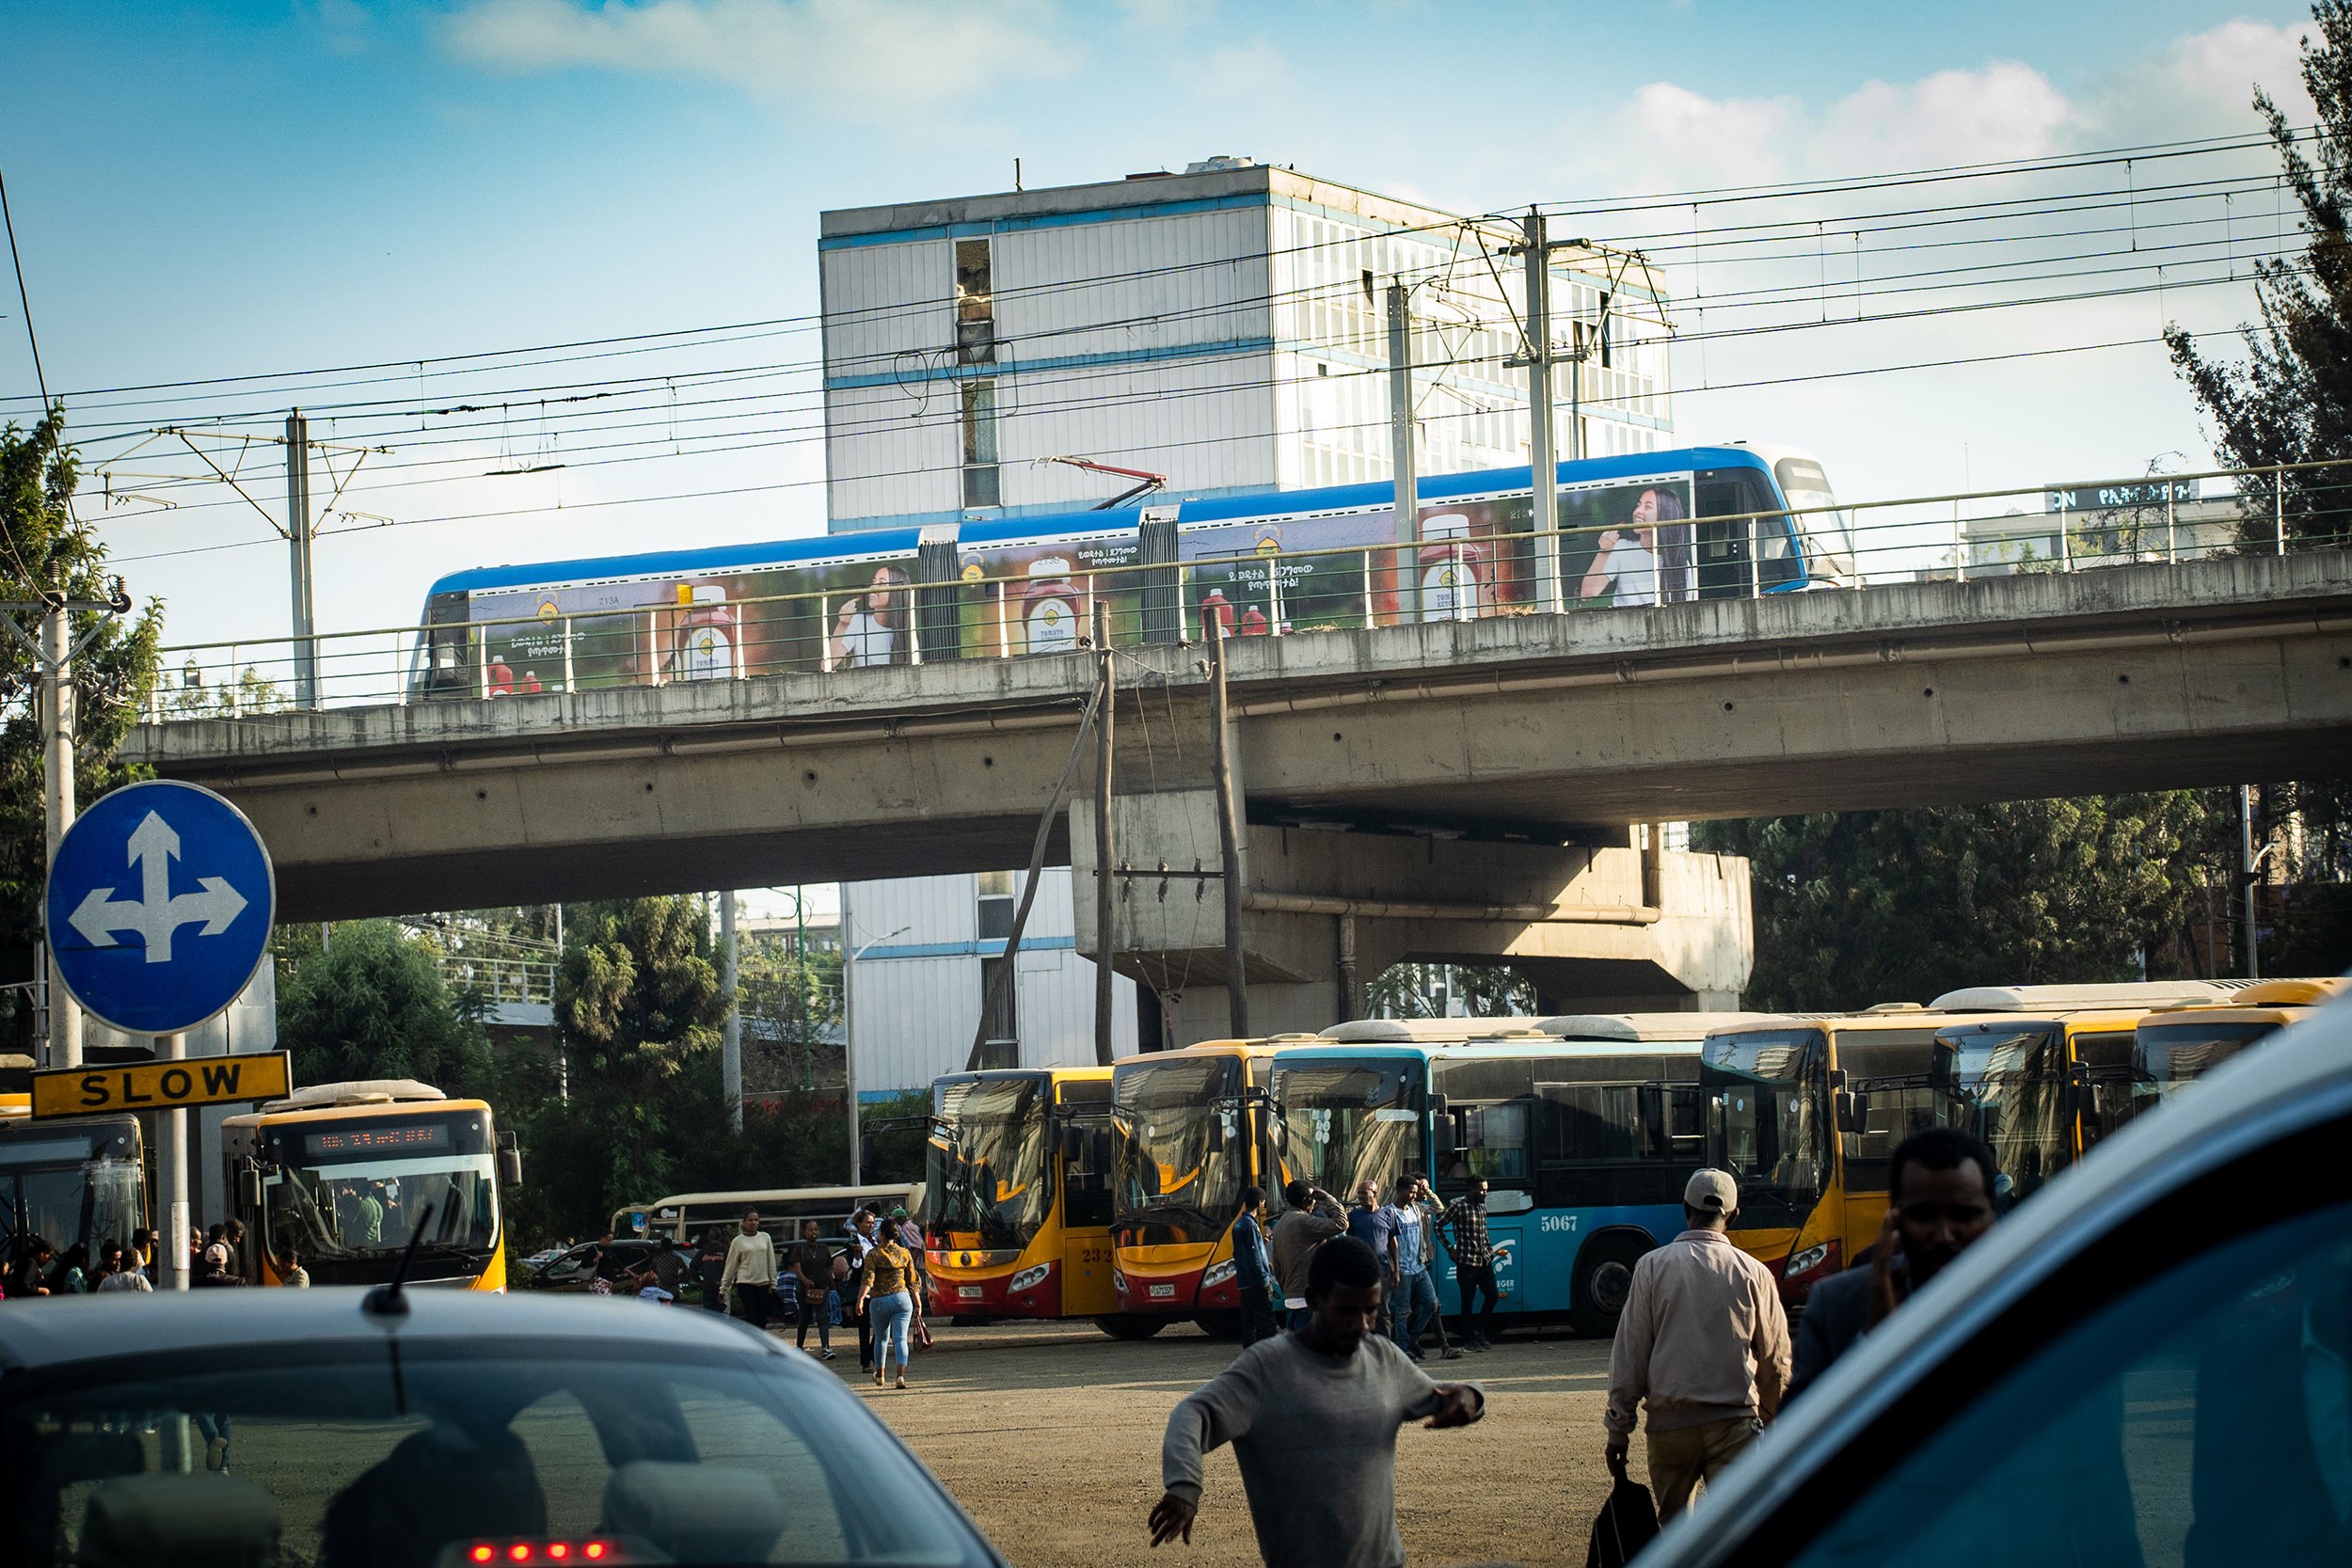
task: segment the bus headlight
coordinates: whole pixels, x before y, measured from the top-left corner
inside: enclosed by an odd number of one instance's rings
[[[1042,1284],[1050,1275],[1052,1264],[1047,1261],[1021,1271],[1012,1275],[1009,1283],[1009,1289],[1013,1294],[1032,1290]]]
[[[1201,1290],[1213,1290],[1232,1280],[1236,1273],[1236,1263],[1230,1259],[1212,1266],[1204,1272],[1201,1281]]]
[[[1125,1295],[1128,1290],[1128,1283],[1122,1272],[1114,1267],[1112,1274],[1112,1280],[1115,1293],[1121,1296]]]
[[[1831,1256],[1831,1243],[1823,1243],[1793,1255],[1788,1259],[1783,1272],[1784,1278],[1796,1278],[1820,1268]]]

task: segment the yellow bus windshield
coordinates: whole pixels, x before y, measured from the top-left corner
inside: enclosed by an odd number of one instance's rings
[[[1244,1102],[1244,1062],[1237,1055],[1212,1055],[1149,1062],[1124,1069],[1115,1079],[1113,1115],[1116,1142],[1114,1175],[1116,1225],[1144,1228],[1152,1244],[1214,1241],[1230,1222],[1251,1166]]]
[[[2145,1110],[2147,1102],[2168,1096],[2280,1028],[2276,1021],[2201,1022],[2191,1014],[2175,1022],[2143,1022],[2137,1030],[2134,1054],[2137,1109]]]
[[[1702,1051],[1701,1085],[1709,1099],[1708,1163],[1732,1174],[1740,1184],[1741,1228],[1785,1228],[1799,1226],[1821,1196],[1830,1173],[1823,1037],[1819,1030],[1774,1030],[1709,1037]]]
[[[1946,1037],[1943,1043],[1952,1049],[1953,1092],[1962,1111],[1955,1123],[1981,1137],[1994,1152],[1998,1174],[2008,1180],[2011,1197],[2026,1197],[2073,1158],[2071,1118],[2067,1113],[2067,1086],[2070,1071],[2063,1025],[2043,1022],[2018,1028],[1995,1027]]]
[[[1378,1184],[1381,1201],[1388,1201],[1405,1170],[1422,1166],[1421,1064],[1415,1058],[1388,1056],[1282,1066],[1272,1088],[1281,1113],[1277,1143],[1285,1179],[1304,1179],[1345,1203],[1355,1201],[1359,1188],[1367,1180]]]
[[[462,1257],[485,1263],[499,1242],[499,1218],[494,1148],[488,1116],[480,1110],[455,1109],[370,1117],[291,1118],[264,1124],[261,1132],[263,1161],[264,1238],[281,1269],[298,1258],[320,1283],[333,1283],[340,1265],[374,1263],[397,1257],[417,1235],[421,1256]]]
[[[946,1083],[940,1088],[939,1121],[930,1147],[927,1171],[930,1234],[937,1247],[1017,1252],[1025,1247],[1050,1214],[1054,1198],[1050,1151],[1050,1080],[1040,1078],[979,1079]]]

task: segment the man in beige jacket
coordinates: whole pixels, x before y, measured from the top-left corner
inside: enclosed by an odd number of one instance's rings
[[[1639,1259],[1615,1334],[1605,1422],[1611,1470],[1623,1471],[1640,1405],[1647,1404],[1647,1466],[1661,1518],[1688,1509],[1700,1481],[1712,1480],[1776,1413],[1790,1370],[1790,1336],[1775,1282],[1766,1267],[1730,1243],[1726,1231],[1739,1208],[1737,1183],[1725,1171],[1704,1169],[1692,1176],[1685,1192],[1686,1230]]]

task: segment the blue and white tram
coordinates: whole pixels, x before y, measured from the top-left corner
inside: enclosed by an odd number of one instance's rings
[[[1624,607],[1853,584],[1853,547],[1820,463],[1795,449],[1729,444],[1560,464],[1556,558],[1548,560],[1532,536],[1529,468],[1441,475],[1422,481],[1417,536],[1399,540],[1389,483],[1271,492],[746,545],[466,570],[431,586],[411,684],[417,696],[497,695],[1073,649],[1100,598],[1120,642],[1198,639],[1212,616],[1232,636],[1523,612],[1549,605]]]

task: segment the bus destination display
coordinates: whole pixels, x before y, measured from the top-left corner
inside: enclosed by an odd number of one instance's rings
[[[309,1133],[304,1138],[305,1156],[313,1161],[333,1157],[361,1154],[396,1154],[423,1153],[446,1150],[451,1147],[451,1130],[446,1123],[423,1122],[405,1125],[352,1129]]]

